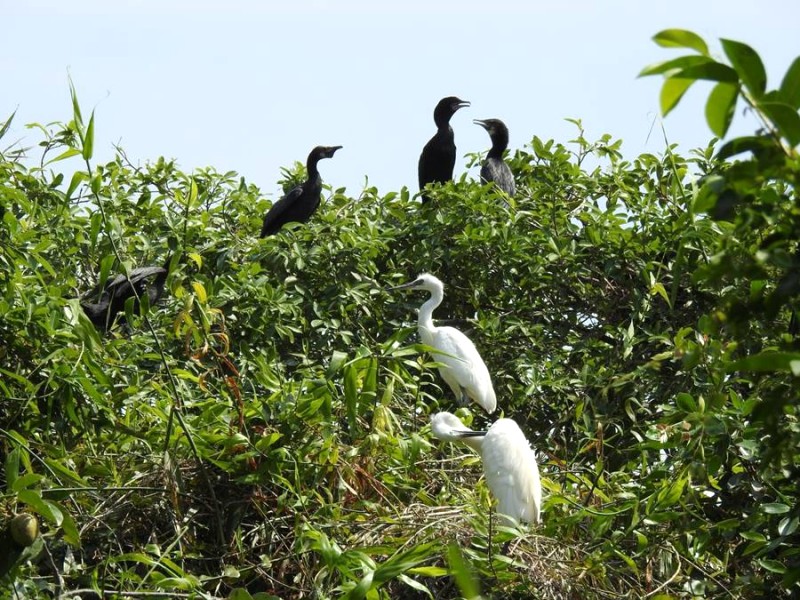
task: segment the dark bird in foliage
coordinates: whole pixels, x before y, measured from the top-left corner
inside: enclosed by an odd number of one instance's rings
[[[81,306],[89,319],[98,330],[105,332],[110,330],[118,314],[125,311],[125,302],[130,298],[134,298],[134,312],[139,312],[139,298],[147,295],[150,306],[156,305],[162,297],[171,257],[165,261],[164,267],[151,266],[133,269],[128,277],[121,274],[107,282],[97,302],[91,302],[85,299],[81,300]],[[97,289],[84,296],[84,298],[97,297]]]
[[[469,102],[453,96],[441,99],[434,110],[434,120],[437,127],[437,132],[425,145],[420,156],[418,167],[419,188],[422,192],[428,183],[445,183],[452,180],[456,156],[456,149],[453,130],[449,123],[452,116],[461,108],[470,106]],[[431,198],[423,192],[421,201],[426,202]]]
[[[321,201],[322,181],[317,166],[319,160],[333,157],[334,153],[343,146],[317,146],[310,153],[307,160],[307,180],[302,184],[292,189],[272,206],[264,218],[260,237],[266,237],[277,233],[286,223],[293,222],[306,223],[317,209]]]
[[[508,128],[500,119],[489,119],[481,120],[475,119],[474,123],[483,127],[488,133],[493,144],[482,165],[480,173],[481,179],[484,183],[494,182],[499,189],[511,196],[515,194],[515,183],[510,167],[503,161],[503,155],[508,146],[509,138]]]

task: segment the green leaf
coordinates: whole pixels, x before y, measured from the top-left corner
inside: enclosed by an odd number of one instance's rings
[[[470,600],[480,598],[479,586],[467,560],[464,556],[459,546],[455,543],[450,543],[447,549],[447,559],[450,569],[450,571],[463,598]]]
[[[744,152],[751,152],[757,156],[763,152],[776,149],[776,142],[771,136],[745,136],[733,139],[721,146],[716,155],[716,159],[723,160]]]
[[[680,47],[692,49],[703,55],[709,55],[708,47],[704,40],[698,35],[690,31],[681,29],[667,29],[656,34],[653,39],[657,44],[663,47]]]
[[[761,506],[763,512],[767,514],[783,514],[789,512],[790,508],[789,506],[783,503],[766,503]]]
[[[739,83],[739,78],[737,72],[727,65],[714,61],[710,61],[705,63],[687,67],[678,71],[669,74],[670,78],[701,80],[734,83]]]
[[[798,57],[792,62],[783,79],[780,87],[780,91],[783,101],[795,110],[800,109],[800,57]]]
[[[745,358],[729,364],[727,371],[771,372],[776,371],[787,371],[792,372],[795,376],[800,375],[800,353],[766,351]]]
[[[758,98],[763,94],[766,88],[767,79],[765,69],[763,63],[758,55],[753,48],[746,44],[737,41],[726,39],[720,39],[722,46],[732,65],[738,74],[741,80],[754,97]]]
[[[781,574],[785,573],[787,569],[785,565],[779,561],[775,560],[767,559],[758,559],[757,562],[765,569],[771,572]]]
[[[706,103],[705,114],[708,125],[712,131],[716,136],[721,138],[725,136],[731,123],[734,113],[739,91],[738,86],[728,83],[719,83],[712,90]]]
[[[72,157],[81,154],[80,150],[73,148],[69,148],[54,158],[47,161],[44,165],[49,165],[53,163],[61,161]]]
[[[69,76],[69,82],[70,94],[73,107],[73,119],[78,130],[78,134],[81,140],[83,140],[83,121],[79,103],[73,81]]]
[[[12,491],[18,492],[22,490],[30,488],[40,483],[45,478],[41,475],[36,473],[26,473],[20,477],[16,478],[11,488]]]
[[[797,517],[784,517],[780,522],[778,526],[778,531],[779,535],[784,536],[788,536],[793,534],[797,530],[800,523],[800,519]]]
[[[357,417],[358,411],[357,370],[354,364],[348,364],[344,370],[344,381],[345,403],[348,425],[350,430],[354,435],[357,431],[358,425]]]
[[[13,449],[6,456],[4,468],[6,481],[6,488],[9,493],[14,488],[14,484],[19,475],[20,456],[21,450],[18,446]]]
[[[94,136],[94,130],[95,114],[93,110],[83,141],[82,157],[86,160],[90,160],[93,154]]]
[[[678,103],[682,97],[695,81],[694,79],[680,79],[670,78],[665,80],[662,86],[660,94],[660,105],[662,116],[666,117]]]
[[[676,397],[676,404],[679,408],[685,412],[690,413],[697,411],[697,405],[693,397],[689,393],[681,392]]]
[[[639,73],[639,77],[654,75],[659,74],[664,74],[668,77],[671,71],[679,71],[691,66],[715,62],[711,58],[703,56],[693,55],[688,55],[654,64],[646,67]]]
[[[88,180],[89,176],[86,172],[80,171],[76,171],[72,176],[69,186],[66,193],[66,200],[70,201],[73,193],[82,182]],[[77,150],[73,150],[76,154],[79,153]]]
[[[16,109],[11,115],[5,122],[0,130],[0,139],[2,139],[9,129],[16,113]]]
[[[760,102],[756,106],[767,115],[781,134],[788,142],[793,148],[800,143],[800,116],[797,111],[787,104],[776,102]]]

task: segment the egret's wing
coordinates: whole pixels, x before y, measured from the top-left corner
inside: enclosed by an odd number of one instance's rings
[[[511,419],[502,419],[494,423],[483,441],[482,456],[487,483],[498,502],[498,512],[516,521],[538,522],[541,503],[541,486],[534,452],[518,426]]]
[[[466,389],[468,395],[490,413],[496,409],[496,399],[488,369],[476,348],[469,338],[460,331],[451,327],[441,327],[437,329],[433,345],[442,352],[435,354],[434,359],[448,368],[442,370],[442,376],[450,386]],[[454,389],[457,396],[461,395]]]
[[[276,233],[284,223],[281,217],[288,208],[302,195],[303,188],[300,184],[291,190],[275,203],[272,206],[264,218],[261,233],[261,237],[265,237]]]

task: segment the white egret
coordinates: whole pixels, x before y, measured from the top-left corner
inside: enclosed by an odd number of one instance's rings
[[[444,284],[432,274],[422,273],[415,280],[390,289],[424,289],[432,295],[419,309],[418,320],[418,332],[423,343],[439,351],[434,356],[435,360],[441,364],[439,371],[442,377],[462,404],[467,404],[470,398],[490,414],[496,409],[496,397],[489,372],[477,349],[468,337],[453,327],[435,327],[432,317],[433,310],[440,305],[443,299]]]
[[[524,434],[514,420],[506,418],[499,419],[486,431],[475,431],[467,428],[459,418],[448,412],[440,412],[431,417],[431,432],[436,438],[446,441],[460,441],[472,448],[481,456],[484,471],[489,488],[498,501],[498,512],[508,525],[515,525],[521,521],[532,523],[539,523],[542,493],[539,472],[534,452]]]

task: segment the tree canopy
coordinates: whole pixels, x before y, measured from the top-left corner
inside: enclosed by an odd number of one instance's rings
[[[687,30],[657,33],[656,43],[695,52],[644,69],[642,75],[663,75],[662,111],[668,114],[695,80],[713,80],[705,114],[713,134],[725,136],[738,102],[748,105],[763,121],[762,131],[681,154],[677,146],[627,159],[612,135],[588,141],[578,120],[572,142],[533,139],[507,158],[518,185],[514,199],[466,177],[431,190],[431,202],[417,203],[408,190],[384,193],[368,187],[355,196],[332,188],[308,224],[288,224],[274,237],[257,238],[270,201],[235,173],[207,168],[184,174],[172,159],[133,164],[121,148],[106,165],[93,161],[95,114],[85,120],[74,88],[71,120],[37,127],[42,138],[37,157],[12,146],[0,154],[0,445],[0,518],[26,512],[39,518],[41,532],[27,547],[0,535],[0,581],[20,597],[154,593],[215,598],[450,598],[759,597],[789,597],[800,592],[800,422],[798,418],[800,252],[799,161],[800,58],[791,65],[779,88],[768,90],[761,59],[747,44],[722,39],[726,63],[712,58],[705,41]],[[473,452],[431,438],[428,419],[437,410],[455,410],[455,400],[415,332],[417,297],[385,290],[426,270],[445,282],[445,298],[434,317],[469,334],[490,369],[501,414],[516,419],[537,452],[545,492],[541,526],[515,530],[490,519],[491,498]],[[83,293],[137,267],[162,264],[171,256],[164,300],[158,305],[126,303],[125,325],[99,332],[79,307]],[[465,422],[481,428],[491,419],[472,406],[458,410]],[[300,163],[284,171],[285,190],[305,179]]]

